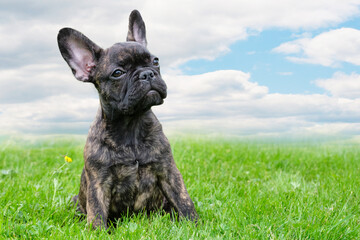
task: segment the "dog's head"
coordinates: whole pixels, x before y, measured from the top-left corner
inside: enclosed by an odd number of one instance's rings
[[[85,82],[90,82],[94,84],[99,93],[102,109],[112,114],[131,115],[146,111],[154,105],[160,105],[166,97],[166,86],[160,74],[159,59],[147,50],[147,45],[145,25],[139,12],[135,10],[130,13],[128,34],[126,42],[117,43],[107,49],[102,49],[81,33],[71,28],[65,28],[61,29],[58,35],[58,43],[61,54],[70,67],[76,79]]]

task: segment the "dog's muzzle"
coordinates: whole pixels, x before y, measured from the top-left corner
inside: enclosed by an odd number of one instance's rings
[[[166,98],[166,86],[162,79],[160,75],[158,77],[154,72],[154,71],[150,69],[146,69],[139,73],[139,80],[141,81],[145,81],[149,83],[150,83],[151,88],[149,92],[148,91],[147,96],[151,96],[159,94],[159,95],[162,99]]]

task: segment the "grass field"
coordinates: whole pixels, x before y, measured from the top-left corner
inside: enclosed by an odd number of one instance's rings
[[[200,217],[199,226],[187,221],[172,221],[168,215],[155,214],[148,216],[142,214],[126,217],[115,223],[110,234],[104,231],[91,231],[70,206],[70,198],[78,192],[80,176],[83,163],[82,153],[85,138],[57,138],[52,140],[46,138],[33,141],[17,141],[3,140],[0,144],[0,238],[37,239],[41,238],[60,239],[292,239],[358,239],[360,235],[360,150],[356,144],[334,143],[262,143],[254,141],[248,141],[191,137],[174,137],[170,139],[176,163],[182,174]],[[61,155],[67,154],[73,159],[73,163],[66,163]]]

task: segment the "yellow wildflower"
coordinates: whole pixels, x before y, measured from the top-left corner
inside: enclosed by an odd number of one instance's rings
[[[71,163],[72,161],[73,160],[69,157],[65,155],[64,158],[65,162]]]

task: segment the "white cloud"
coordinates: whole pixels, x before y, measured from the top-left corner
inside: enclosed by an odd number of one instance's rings
[[[152,49],[167,61],[173,63],[173,66],[191,59],[196,59],[200,58],[213,59],[219,55],[227,52],[229,45],[240,39],[244,39],[252,32],[275,27],[291,29],[314,29],[327,26],[341,22],[354,15],[359,12],[358,6],[359,2],[351,0],[349,1],[341,1],[335,0],[327,1],[323,0],[313,1],[289,1],[285,0],[269,1],[265,0],[247,1],[232,0],[221,2],[215,0],[207,1],[205,5],[202,1],[163,1],[157,0],[147,4],[143,8],[144,16],[151,23],[150,40],[149,42]],[[158,10],[161,14],[150,14]],[[279,9],[286,9],[286,11],[279,12]]]
[[[54,61],[58,55],[56,40],[56,34],[61,27],[72,27],[79,30],[103,47],[107,47],[117,41],[123,41],[126,35],[128,15],[132,9],[137,8],[141,11],[147,26],[149,48],[163,59],[163,66],[175,67],[179,64],[191,59],[205,58],[212,59],[229,51],[229,45],[240,39],[244,39],[252,32],[275,27],[295,29],[314,29],[339,23],[359,13],[359,2],[354,0],[320,0],[316,1],[306,0],[297,2],[284,0],[270,1],[265,0],[247,1],[232,0],[221,2],[215,0],[207,1],[206,3],[188,0],[178,0],[164,1],[158,0],[150,1],[56,1],[46,2],[34,0],[30,1],[11,1],[6,3],[0,3],[0,33],[2,37],[0,41],[1,67],[8,66],[23,65],[29,62]],[[287,10],[279,12],[279,9]]]
[[[218,71],[194,76],[164,75],[170,93],[164,104],[153,108],[166,130],[179,130],[183,129],[200,130],[205,130],[209,132],[221,132],[246,135],[259,134],[271,135],[284,134],[297,134],[309,132],[315,129],[319,134],[325,130],[324,126],[330,127],[331,133],[349,133],[349,129],[354,126],[352,134],[360,134],[358,120],[360,116],[360,98],[352,99],[316,94],[311,95],[291,94],[277,94],[269,93],[267,88],[251,81],[249,73],[229,70],[225,71]],[[79,132],[86,133],[89,126],[95,115],[99,103],[98,98],[75,95],[77,86],[71,93],[60,92],[29,102],[25,102],[0,104],[0,124],[2,128],[2,133],[9,130],[32,133],[41,132]],[[73,86],[79,83],[71,77]],[[80,82],[81,86],[87,85]]]
[[[303,29],[310,30],[337,24],[359,13],[359,1],[318,0],[290,1],[285,0],[271,1],[266,0],[246,1],[231,0],[221,2],[213,0],[204,3],[190,0],[150,1],[137,0],[131,1],[55,1],[47,2],[34,0],[30,1],[15,1],[0,2],[0,76],[0,131],[41,132],[66,132],[79,131],[85,133],[95,114],[98,102],[93,86],[76,81],[68,67],[61,57],[57,47],[56,36],[61,27],[72,27],[81,31],[100,46],[107,47],[115,42],[124,40],[127,32],[128,16],[131,10],[137,8],[142,14],[147,27],[149,49],[160,57],[165,80],[168,84],[169,94],[164,105],[154,107],[164,125],[170,127],[187,126],[223,130],[229,132],[251,134],[255,133],[272,134],[279,132],[300,132],[307,129],[319,129],[326,124],[337,124],[343,126],[345,121],[348,126],[334,128],[340,132],[353,126],[354,119],[360,117],[358,111],[360,103],[358,98],[344,99],[344,92],[336,94],[319,80],[318,84],[331,92],[333,96],[319,95],[303,95],[269,94],[267,86],[262,86],[250,80],[250,74],[239,71],[220,71],[194,76],[184,76],[177,71],[180,64],[192,59],[212,59],[229,51],[229,45],[238,40],[247,38],[250,34],[270,28]],[[313,39],[304,36],[302,41],[288,43],[287,50],[283,44],[283,51],[288,54],[305,54],[305,59],[315,58],[304,49]],[[357,62],[354,56],[340,61]],[[336,57],[331,63],[324,62],[331,65],[339,61]],[[310,53],[312,48],[306,47]]]
[[[82,98],[76,97],[66,94],[57,95],[46,97],[42,99],[30,102],[22,103],[0,104],[0,122],[1,128],[0,133],[16,132],[35,133],[39,133],[43,132],[52,133],[77,132],[86,133],[90,123],[94,117],[99,103],[99,99],[89,98]]]
[[[89,97],[96,98],[97,96],[96,92],[91,84],[84,83],[76,80],[73,76],[70,70],[64,61],[62,65],[52,64],[31,64],[14,69],[13,68],[0,70],[0,103],[13,103],[30,102],[56,95],[65,94],[75,96],[80,99]]]
[[[319,64],[325,66],[338,66],[343,62],[350,63],[356,65],[360,65],[360,30],[349,28],[341,28],[339,29],[331,30],[320,34],[312,38],[302,38],[289,42],[284,43],[272,50],[273,51],[286,54],[296,54],[287,58],[293,62]]]
[[[305,95],[299,94],[275,94],[269,93],[267,87],[251,82],[249,74],[238,71],[218,71],[194,76],[166,76],[166,80],[170,91],[169,97],[163,106],[153,108],[164,122],[164,126],[172,130],[185,128],[196,130],[206,129],[213,132],[217,131],[238,134],[254,134],[255,132],[265,134],[276,134],[280,133],[293,134],[309,133],[316,128],[319,134],[325,131],[323,126],[338,126],[334,129],[330,129],[329,133],[349,133],[348,129],[353,125],[359,130],[358,118],[360,120],[360,99],[347,99],[318,94]]]
[[[229,98],[239,100],[246,100],[252,98],[257,98],[265,95],[268,91],[267,87],[260,86],[256,83],[249,82],[250,74],[239,71],[231,70],[220,71],[212,72],[199,75],[189,76],[165,76],[165,78],[169,78],[168,84],[170,89],[169,93],[176,97],[180,95],[187,98],[206,99],[210,99],[216,101],[225,101]],[[222,94],[226,91],[226,95]]]
[[[333,76],[332,78],[326,79],[320,79],[315,81],[316,85],[325,89],[331,93],[331,95],[337,97],[355,99],[360,98],[360,75],[355,73],[348,75],[344,73],[340,72],[336,72]]]
[[[169,96],[166,100],[165,107],[157,111],[164,116],[173,116],[177,119],[214,116],[225,117],[248,116],[262,118],[268,118],[283,117],[287,118],[294,117],[299,117],[307,120],[324,122],[333,121],[349,121],[355,117],[360,117],[360,99],[347,99],[318,94],[311,94],[307,95],[297,94],[289,94],[269,93],[267,87],[259,85],[251,81],[250,74],[239,71],[227,70],[191,76],[165,76],[164,78],[168,84]]]

